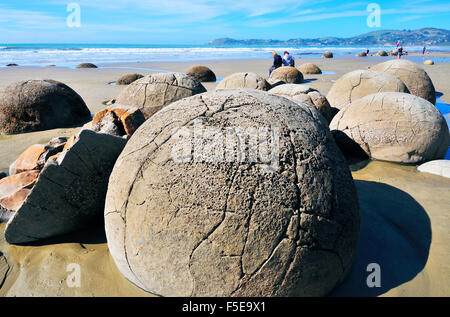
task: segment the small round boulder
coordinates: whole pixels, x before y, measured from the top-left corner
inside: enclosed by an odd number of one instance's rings
[[[259,75],[255,73],[246,73],[242,72],[240,73],[236,73],[226,77],[219,83],[216,89],[240,88],[245,88],[261,90],[265,91],[270,90],[271,86],[264,78]]]
[[[373,94],[357,100],[341,111],[335,116],[330,125],[330,130],[336,133],[338,145],[348,143],[348,138],[354,142],[369,156],[374,159],[402,163],[419,163],[443,158],[448,150],[449,140],[449,133],[446,121],[434,105],[424,99],[410,94],[388,92]]]
[[[414,63],[410,61],[397,59],[385,62],[371,67],[370,70],[386,72],[393,75],[401,79],[405,83],[411,94],[418,96],[434,104],[436,103],[436,95],[435,88],[428,74]]]
[[[8,86],[0,92],[0,134],[13,134],[67,127],[86,122],[91,119],[90,112],[82,98],[73,90],[64,84],[53,80],[29,80],[15,83]]]
[[[98,68],[95,64],[89,63],[81,63],[83,64],[79,64],[76,68],[81,69]]]
[[[121,77],[116,81],[116,85],[128,85],[134,82],[139,79],[144,77],[143,75],[139,74],[127,74]]]
[[[322,72],[320,68],[316,65],[311,63],[307,63],[303,64],[298,67],[299,71],[303,74],[322,74]]]
[[[362,52],[360,53],[359,53],[355,56],[360,57],[367,57],[367,53],[366,52]]]
[[[301,72],[294,67],[289,66],[287,67],[280,67],[274,70],[271,74],[269,79],[269,83],[272,85],[279,83],[289,84],[290,83],[295,84],[299,84],[303,83],[303,76]]]
[[[434,65],[434,61],[430,60],[426,60],[424,63],[424,65]]]
[[[385,51],[381,50],[377,52],[377,56],[382,56],[383,57],[388,56],[388,53]]]
[[[322,58],[333,58],[333,53],[329,51],[325,51],[327,52],[323,53]]]
[[[139,108],[147,119],[165,106],[175,101],[201,93],[207,92],[203,85],[186,74],[178,73],[158,73],[146,76],[134,82],[124,89],[116,100],[117,105],[131,106]]]
[[[380,72],[369,70],[357,70],[346,74],[341,77],[334,83],[327,96],[327,98],[331,106],[336,108],[341,109],[350,103],[358,99],[371,94],[379,92],[402,92],[407,93],[409,92],[405,84],[398,78],[387,73]]]
[[[192,77],[196,80],[200,82],[216,82],[216,76],[212,70],[205,66],[199,65],[195,65],[191,67],[186,71],[187,75]]]
[[[326,97],[322,95],[319,91],[306,85],[290,84],[285,84],[273,88],[268,92],[273,94],[278,95],[289,97],[299,101],[304,102],[311,106],[315,107],[324,117],[328,123],[330,123],[334,115],[333,109],[331,107]]]
[[[105,225],[109,249],[119,269],[125,277],[143,289],[164,296],[250,297],[285,296],[320,296],[328,294],[346,276],[353,261],[359,234],[360,219],[357,195],[351,174],[345,160],[327,128],[317,122],[318,112],[305,105],[283,97],[256,90],[244,89],[222,89],[184,99],[165,107],[142,125],[131,139],[117,161],[110,179],[105,208]],[[265,155],[254,156],[256,149]]]

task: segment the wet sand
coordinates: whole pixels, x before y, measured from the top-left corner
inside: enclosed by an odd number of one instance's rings
[[[353,172],[360,199],[362,214],[362,233],[357,260],[349,277],[332,295],[340,296],[450,296],[450,240],[448,215],[450,180],[437,176],[416,172],[415,167],[379,162],[372,162],[360,170]],[[0,234],[0,296],[151,296],[124,279],[116,268],[107,248],[102,228],[93,232],[84,232],[43,243],[37,246],[8,246]],[[202,64],[210,67],[218,77],[225,77],[233,73],[242,71],[255,72],[265,77],[271,61],[267,60],[230,60],[194,62],[144,63],[105,65],[101,68],[80,70],[57,67],[34,68],[20,67],[0,69],[0,89],[17,80],[50,78],[66,83],[81,95],[93,113],[104,108],[103,102],[117,97],[123,87],[107,84],[128,73],[150,74],[152,69],[164,69],[172,71],[184,71],[193,64]],[[0,171],[5,171],[24,149],[35,143],[45,143],[55,136],[69,136],[76,133],[78,128],[58,129],[12,136],[0,136]],[[308,84],[326,94],[335,80],[349,71],[366,68],[379,62],[360,58],[348,60],[297,59],[297,65],[307,62],[315,63],[324,71],[336,74],[312,75],[304,76]],[[437,91],[443,94],[443,100],[450,103],[450,88],[449,84],[450,64],[437,64],[432,66],[421,65],[428,73],[433,81]],[[369,263],[378,263],[381,267],[382,288],[371,289],[366,286],[366,268]],[[70,263],[80,263],[82,277],[81,288],[69,288],[66,282],[70,273],[65,270]],[[207,90],[213,90],[218,83],[205,83]],[[0,226],[1,233],[5,224]],[[130,67],[128,69],[113,67]]]

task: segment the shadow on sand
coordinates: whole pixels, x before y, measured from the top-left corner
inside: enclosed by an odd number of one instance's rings
[[[360,297],[377,296],[385,293],[391,289],[411,280],[422,270],[427,262],[432,235],[430,219],[420,204],[408,194],[394,187],[381,183],[365,181],[355,181],[359,197],[361,209],[361,234],[355,262],[347,279],[329,295],[334,296],[351,296]],[[371,263],[376,263],[380,265],[381,271],[381,288],[368,288],[366,281],[371,272],[367,272],[367,266]]]

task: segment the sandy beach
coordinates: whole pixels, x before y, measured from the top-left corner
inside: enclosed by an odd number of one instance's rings
[[[362,234],[355,264],[347,280],[333,292],[332,296],[450,296],[450,236],[449,232],[450,218],[448,214],[450,179],[417,172],[416,167],[375,161],[352,173],[356,183],[362,212]],[[32,246],[10,246],[3,240],[4,223],[0,227],[0,296],[152,296],[126,280],[117,269],[109,252],[103,230],[75,234]],[[237,72],[254,72],[266,78],[271,59],[250,59],[185,62],[168,62],[104,64],[97,69],[72,69],[61,67],[12,67],[0,68],[0,89],[16,81],[30,79],[54,79],[65,83],[82,96],[92,114],[104,108],[106,101],[116,98],[124,87],[109,84],[125,74],[136,73],[146,75],[162,70],[182,72],[194,64],[205,65],[212,69],[220,79]],[[365,69],[391,57],[376,59],[353,58],[349,59],[296,59],[297,66],[303,63],[315,63],[326,73],[320,75],[305,75],[305,83],[325,94],[329,91],[334,82],[344,74],[357,69]],[[57,136],[70,136],[76,133],[81,127],[73,127],[11,136],[0,136],[0,171],[6,171],[11,163],[30,145],[44,143]],[[450,63],[438,63],[432,66],[420,65],[429,75],[445,103],[450,103]],[[373,262],[381,264],[383,286],[378,289],[368,289],[365,280],[367,276],[366,265]],[[66,283],[67,274],[66,267],[71,263],[80,263],[83,281],[81,288],[69,288]],[[218,83],[204,83],[206,90],[214,90]],[[449,57],[446,53],[437,53],[426,57]]]

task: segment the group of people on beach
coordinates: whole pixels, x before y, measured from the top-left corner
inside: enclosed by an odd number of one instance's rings
[[[295,60],[294,58],[289,52],[285,51],[282,58],[280,55],[275,52],[271,53],[274,59],[273,64],[270,68],[269,71],[269,77],[271,74],[274,70],[283,66],[288,66],[295,67]]]

